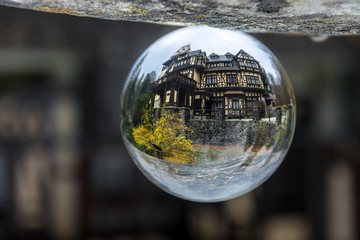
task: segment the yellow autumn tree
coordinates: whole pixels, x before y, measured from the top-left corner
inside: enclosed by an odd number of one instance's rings
[[[134,139],[137,144],[145,146],[149,154],[162,159],[173,162],[178,163],[194,163],[194,155],[193,142],[185,137],[187,133],[192,130],[187,127],[178,114],[172,113],[163,113],[161,118],[156,122],[152,128],[146,124],[140,126],[134,129],[133,133]]]

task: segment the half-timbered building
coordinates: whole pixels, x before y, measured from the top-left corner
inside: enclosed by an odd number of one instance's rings
[[[272,97],[271,90],[265,75],[258,61],[242,50],[234,55],[228,52],[224,55],[220,55],[213,53],[207,56],[205,52],[200,50],[192,51],[188,45],[181,48],[175,53],[164,63],[160,76],[150,87],[155,94],[155,108],[169,107],[184,108],[191,110],[193,116],[204,114],[214,115],[215,110],[221,109],[225,117],[229,118],[234,117],[244,116],[249,113],[255,108],[264,108],[272,104]]]

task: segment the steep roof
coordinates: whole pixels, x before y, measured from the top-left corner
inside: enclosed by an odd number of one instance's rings
[[[206,55],[206,52],[205,51],[201,51],[200,49],[198,50],[192,51],[187,54],[191,57],[192,56]]]
[[[219,57],[215,58],[211,58],[211,57],[206,60],[211,63],[212,62],[230,62],[234,59],[233,58],[229,58],[224,55],[216,55]]]
[[[182,54],[186,52],[189,52],[191,50],[190,45],[191,44],[186,44],[188,45],[183,46],[176,52],[170,57],[172,57]]]
[[[254,58],[249,54],[243,50],[240,50],[236,55],[236,56],[241,58],[242,57],[247,57],[253,60]]]
[[[187,46],[185,46],[181,48],[167,60],[162,64],[168,66],[176,57],[182,55],[187,54],[190,56],[188,57],[195,56],[200,56],[205,55],[206,57],[206,52],[200,50],[190,51],[190,45],[185,45]],[[181,49],[186,48],[188,46],[189,46],[189,49],[181,51]]]

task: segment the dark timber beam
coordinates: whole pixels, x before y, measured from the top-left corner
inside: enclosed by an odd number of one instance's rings
[[[47,12],[106,19],[155,23],[186,26],[196,24],[204,24],[215,27],[230,29],[237,29],[253,33],[280,33],[322,35],[360,35],[360,0],[354,0],[168,0],[56,0],[52,1],[42,0],[0,0],[0,5],[37,10]]]

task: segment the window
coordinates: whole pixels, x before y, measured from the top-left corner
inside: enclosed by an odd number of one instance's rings
[[[206,83],[209,84],[216,84],[217,82],[217,76],[215,75],[207,75],[206,78]]]
[[[213,98],[212,101],[212,109],[218,108],[222,108],[222,98]]]
[[[208,56],[212,59],[220,58],[219,57],[217,54],[213,53]]]
[[[212,84],[216,84],[217,82],[217,76],[216,75],[212,75]]]
[[[230,62],[224,63],[224,66],[227,67],[231,67],[232,65],[232,63]]]
[[[206,78],[206,84],[211,84],[211,76],[207,75]]]
[[[246,107],[248,108],[252,108],[253,107],[252,98],[247,98],[246,101]]]
[[[174,94],[174,102],[177,102],[177,91],[175,89]]]
[[[254,99],[253,97],[252,103],[253,101],[253,106],[258,106],[258,104],[259,102],[257,97],[255,97]]]
[[[169,89],[166,93],[166,98],[165,102],[167,102],[167,104],[170,100],[171,91]]]
[[[259,78],[258,76],[254,76],[246,75],[246,82],[249,84],[255,84],[259,85],[260,83]]]
[[[227,83],[232,84],[233,83],[237,83],[238,82],[237,79],[237,75],[235,74],[228,74],[226,75]]]
[[[256,106],[258,106],[258,102],[259,102],[257,97],[248,97],[250,98],[246,98],[246,107],[248,108],[252,108]]]
[[[255,63],[249,62],[246,63],[247,67],[257,68],[258,67]]]
[[[212,80],[211,75],[207,75],[206,78],[206,84],[211,84]]]
[[[233,102],[233,106],[232,104],[233,108],[234,109],[239,109],[239,99],[238,98],[234,98],[232,102]]]

